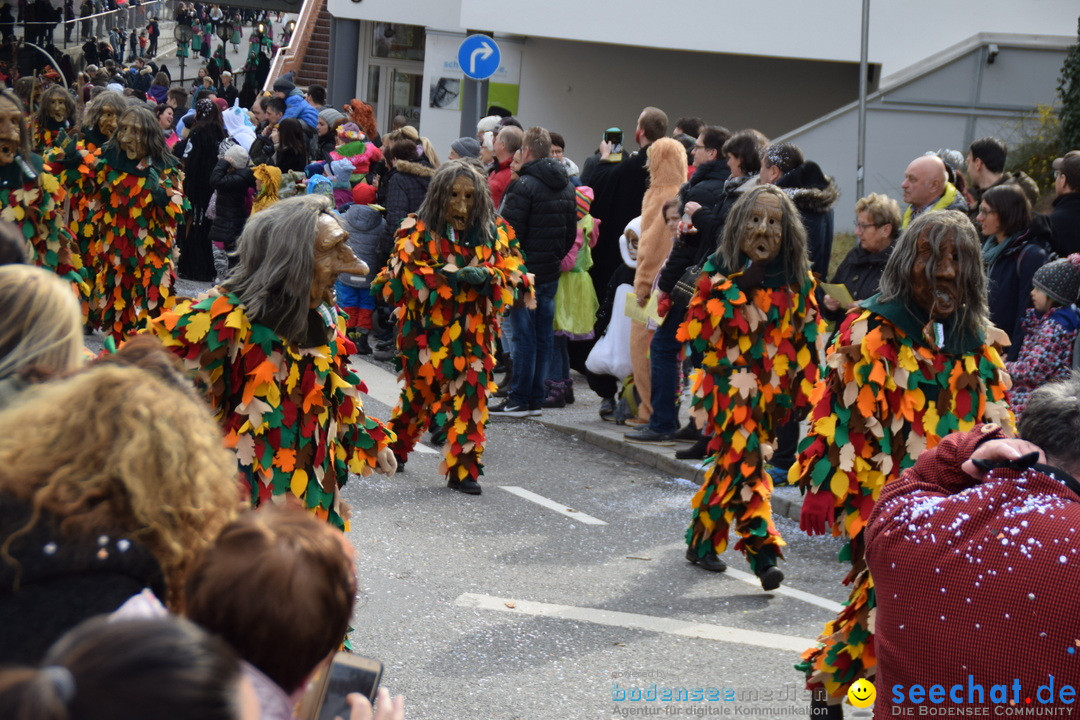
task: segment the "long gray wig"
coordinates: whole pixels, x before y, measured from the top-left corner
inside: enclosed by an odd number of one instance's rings
[[[782,190],[771,184],[757,185],[745,193],[733,206],[726,221],[717,253],[728,272],[736,272],[747,262],[740,248],[741,235],[752,214],[756,200],[761,195],[770,195],[779,199],[782,210],[782,230],[780,254],[788,284],[799,284],[806,278],[810,268],[807,251],[807,237],[799,212],[791,200]]]
[[[319,216],[334,209],[330,198],[320,195],[303,195],[282,200],[251,216],[237,242],[239,263],[222,284],[223,288],[238,295],[252,320],[272,328],[285,338],[300,344],[307,338],[310,294],[314,275],[314,262]]]
[[[931,287],[936,285],[936,265],[940,257],[941,247],[946,239],[953,238],[956,254],[956,283],[960,294],[954,316],[957,329],[979,336],[984,335],[989,325],[987,280],[979,242],[975,229],[968,217],[958,210],[925,212],[913,221],[896,242],[896,246],[883,271],[880,286],[882,302],[900,301],[909,308],[915,308],[916,304],[912,290],[911,275],[918,253],[918,241],[925,237],[932,250],[932,257],[924,270]]]
[[[463,176],[471,181],[474,188],[473,197],[474,203],[467,222],[467,231],[474,229],[480,233],[480,241],[491,242],[494,238],[490,235],[494,230],[496,214],[487,179],[479,169],[476,163],[466,159],[457,159],[442,165],[431,179],[425,198],[418,211],[419,218],[431,232],[444,233],[446,225],[445,208],[451,196],[452,187],[456,179]]]

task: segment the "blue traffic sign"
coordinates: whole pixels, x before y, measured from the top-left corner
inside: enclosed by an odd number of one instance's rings
[[[471,35],[464,40],[460,46],[458,53],[458,62],[461,69],[467,77],[478,80],[483,80],[492,76],[498,69],[501,59],[501,53],[496,43],[492,38],[485,35]]]

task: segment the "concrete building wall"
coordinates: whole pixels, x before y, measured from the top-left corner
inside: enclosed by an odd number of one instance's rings
[[[606,127],[617,126],[624,130],[627,149],[636,149],[633,138],[636,121],[643,107],[653,104],[666,112],[672,124],[680,116],[698,115],[711,124],[722,124],[733,130],[753,126],[770,136],[808,122],[857,97],[858,66],[850,63],[818,62],[630,47],[534,38],[529,38],[520,45],[520,102],[517,116],[526,125],[539,125],[563,133],[568,145],[568,155],[580,165],[596,148]],[[426,110],[420,127],[442,152],[459,133],[458,113]],[[514,47],[500,39],[500,46]]]
[[[450,31],[476,30],[525,36],[647,47],[853,62],[859,59],[862,0],[829,0],[823,3],[800,0],[764,0],[755,4],[739,0],[684,0],[673,6],[658,5],[654,0],[621,0],[617,3],[550,0],[540,3],[527,0],[414,0],[329,0],[330,11],[337,17],[412,24]],[[980,32],[1071,34],[1076,28],[1078,9],[1076,0],[982,0],[977,4],[923,0],[884,2],[871,2],[869,43],[870,61],[881,65],[885,77]]]
[[[900,202],[902,198],[901,184],[906,165],[918,155],[943,148],[955,149],[965,155],[972,140],[987,135],[997,136],[1009,144],[1020,142],[1020,119],[1036,105],[1054,102],[1058,72],[1065,56],[1066,38],[1060,38],[1059,47],[1011,47],[999,42],[1000,52],[993,64],[986,64],[986,45],[978,45],[943,66],[898,87],[886,87],[868,101],[864,193],[885,193]],[[786,134],[781,139],[796,143],[809,159],[814,159],[836,179],[842,196],[836,209],[836,231],[852,232],[856,197],[857,105],[851,104],[810,125]]]

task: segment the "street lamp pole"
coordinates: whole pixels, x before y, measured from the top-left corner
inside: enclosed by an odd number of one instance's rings
[[[866,137],[866,107],[868,64],[868,46],[869,12],[870,0],[862,0],[862,15],[861,38],[858,119],[858,138],[856,188],[856,198],[862,198],[864,194],[865,155]]]

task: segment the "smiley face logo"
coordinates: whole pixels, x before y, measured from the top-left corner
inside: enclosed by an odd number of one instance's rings
[[[847,694],[849,702],[856,708],[866,708],[872,705],[876,697],[876,689],[874,685],[865,679],[860,679],[854,683],[850,687]]]

